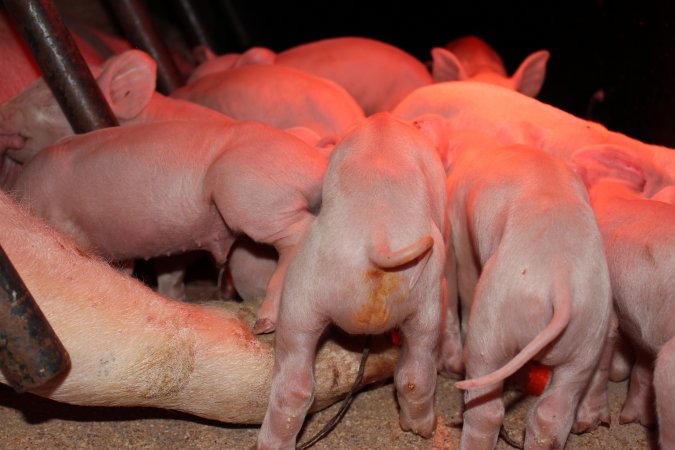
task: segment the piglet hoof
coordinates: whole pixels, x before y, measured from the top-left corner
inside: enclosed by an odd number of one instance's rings
[[[653,412],[649,411],[639,411],[629,408],[624,407],[619,417],[619,424],[639,423],[644,426],[648,428],[653,428],[656,424],[656,420]]]
[[[252,330],[254,334],[263,334],[273,332],[275,329],[275,325],[270,319],[265,318],[259,319],[254,323]]]
[[[416,434],[424,438],[428,438],[432,437],[436,428],[437,420],[435,414],[431,416],[431,420],[426,420],[415,423],[411,421],[407,421],[402,418],[400,420],[400,426],[403,431],[411,431]]]
[[[599,405],[592,402],[583,402],[579,407],[576,417],[576,421],[571,430],[574,434],[579,434],[593,431],[599,426],[604,426],[609,427],[611,421],[611,417],[608,404],[600,399],[598,399]]]
[[[594,430],[599,426],[603,426],[609,428],[611,419],[610,416],[605,416],[601,417],[596,417],[595,419],[585,420],[580,420],[575,423],[571,431],[576,434],[580,434],[590,432]]]

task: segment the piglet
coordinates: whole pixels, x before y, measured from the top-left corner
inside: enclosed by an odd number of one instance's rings
[[[442,320],[444,262],[446,258],[443,179],[444,172],[433,144],[415,129],[385,113],[372,115],[361,127],[347,134],[332,154],[324,182],[322,208],[289,268],[284,286],[276,338],[275,368],[269,405],[258,439],[258,448],[294,448],[297,434],[315,394],[313,366],[317,342],[330,321],[351,334],[379,334],[399,325],[403,336],[402,352],[394,377],[400,408],[400,427],[428,437],[432,434],[435,424],[433,405],[436,377],[434,350],[438,343]]]
[[[499,140],[503,144],[523,144],[537,148],[569,162],[574,153],[583,149],[600,149],[606,159],[611,159],[636,168],[645,174],[645,183],[641,190],[644,196],[650,198],[660,192],[663,188],[675,185],[675,151],[665,147],[645,143],[620,133],[611,131],[599,124],[579,118],[552,106],[514,91],[485,83],[467,81],[438,83],[417,89],[399,104],[392,113],[411,122],[421,115],[432,113],[444,116],[450,131],[469,130],[481,132]]]
[[[27,164],[17,182],[14,193],[21,202],[60,231],[73,237],[80,246],[112,260],[147,258],[200,249],[209,251],[218,265],[224,264],[235,236],[245,234],[255,241],[274,245],[279,253],[279,263],[270,281],[266,300],[260,310],[256,332],[271,331],[274,327],[283,274],[296,245],[313,217],[311,211],[318,207],[326,161],[318,151],[292,136],[268,126],[251,122],[228,124],[217,121],[168,121],[105,129],[61,140],[59,144],[44,150]]]
[[[189,101],[211,108],[237,120],[254,120],[283,129],[295,127],[305,127],[317,133],[320,138],[342,134],[346,129],[358,124],[365,119],[364,112],[356,101],[343,87],[332,81],[294,68],[277,65],[247,65],[233,69],[215,73],[195,79],[172,93],[172,97]]]
[[[450,173],[447,180],[448,216],[457,266],[457,275],[464,331],[464,359],[467,380],[455,384],[466,391],[461,449],[494,449],[504,416],[503,381],[532,358],[553,368],[551,380],[527,417],[525,448],[562,448],[574,423],[577,409],[592,379],[601,392],[606,385],[606,371],[594,377],[609,329],[611,306],[610,284],[599,231],[584,186],[563,162],[540,151],[523,145],[505,146],[490,138],[476,133],[462,132],[450,135],[449,146]],[[587,430],[608,419],[606,397],[603,407],[577,418]]]
[[[663,202],[643,199],[639,195],[640,186],[645,182],[642,174],[631,167],[618,164],[593,151],[575,154],[574,163],[588,185],[592,204],[603,236],[612,285],[614,305],[619,321],[619,328],[635,348],[637,359],[632,371],[628,395],[620,416],[621,423],[637,421],[650,426],[654,421],[653,401],[655,394],[661,448],[675,448],[675,431],[671,428],[675,420],[675,409],[671,397],[675,391],[673,376],[675,369],[675,325],[672,318],[675,313],[675,231],[675,206]]]
[[[455,39],[444,46],[432,48],[432,75],[435,82],[454,81],[474,81],[488,83],[504,87],[535,98],[540,91],[546,74],[546,64],[550,56],[549,51],[541,50],[533,53],[524,60],[513,75],[509,77],[501,57],[493,48],[483,40],[475,36],[469,35]]]
[[[274,64],[291,67],[334,81],[345,88],[363,108],[367,116],[380,111],[389,111],[409,93],[419,87],[432,83],[431,75],[423,63],[412,55],[388,43],[363,37],[335,37],[307,43],[276,53],[264,47],[254,47],[240,55],[211,56],[209,60],[198,67],[196,76],[250,64]]]
[[[224,122],[234,121],[222,114],[193,103],[164,96],[155,92],[156,80],[156,64],[149,55],[138,50],[130,50],[109,58],[102,66],[93,65],[91,69],[97,78],[97,82],[112,111],[122,126],[128,125],[177,119],[184,120],[216,120]],[[24,164],[34,157],[38,152],[66,136],[71,136],[74,132],[53,95],[43,79],[39,79],[23,92],[0,106],[0,155],[4,155],[0,160],[0,188],[10,191],[15,184]],[[165,271],[163,267],[156,267],[158,274],[158,290],[174,298],[186,298],[183,280],[184,270]],[[48,176],[58,177],[57,171]]]
[[[148,54],[138,50],[130,50],[110,58],[101,66],[94,65],[91,68],[101,91],[121,125],[134,124],[171,120],[221,120],[225,122],[234,122],[224,115],[190,102],[170,98],[155,92],[156,82],[156,64]],[[59,139],[75,134],[44,79],[40,78],[25,90],[0,106],[0,153],[23,165],[36,155],[42,149],[53,144]]]
[[[30,215],[5,194],[0,191],[0,242],[24,282],[69,353],[71,367],[46,385],[30,392],[59,402],[91,406],[141,406],[171,409],[222,422],[256,424],[262,421],[270,388],[274,356],[273,340],[268,336],[256,337],[250,332],[257,305],[253,303],[222,302],[191,304],[175,301],[157,294],[138,281],[112,268],[104,261],[81,251],[72,240],[56,232],[41,221]],[[317,393],[313,409],[320,409],[333,403],[350,390],[359,365],[359,352],[345,350],[355,346],[332,335],[320,349],[317,360]],[[364,384],[389,379],[396,363],[396,350],[382,348],[371,354],[365,367]],[[0,382],[7,382],[0,372]]]

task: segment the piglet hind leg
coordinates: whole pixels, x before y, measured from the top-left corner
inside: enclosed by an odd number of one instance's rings
[[[456,280],[452,277],[444,277],[443,284],[443,316],[441,338],[438,351],[436,364],[438,372],[443,375],[452,378],[459,378],[464,372],[464,366],[462,350],[462,343],[458,313]]]
[[[651,356],[642,351],[636,352],[636,360],[631,371],[629,386],[625,401],[619,419],[619,423],[624,424],[636,422],[648,427],[654,426],[656,422],[654,406],[654,390],[653,379],[654,371]]]
[[[436,418],[434,410],[434,401],[436,382],[436,370],[435,351],[438,341],[438,333],[440,322],[426,329],[422,323],[429,324],[428,317],[420,321],[419,314],[404,323],[400,328],[403,336],[402,349],[394,376],[395,385],[400,409],[399,424],[404,431],[411,431],[423,437],[429,437],[433,434],[436,423]]]
[[[503,382],[499,382],[486,387],[467,390],[464,395],[464,405],[463,424],[460,445],[460,450],[490,450],[495,448],[504,417],[505,411],[503,400]],[[495,363],[494,367],[478,369],[472,367],[469,360],[467,360],[467,375],[476,373],[475,377],[490,373],[501,365]]]
[[[657,357],[654,372],[654,389],[656,400],[656,407],[659,426],[659,442],[662,449],[666,450],[675,449],[675,430],[673,426],[675,422],[675,405],[671,397],[675,391],[675,338],[671,338],[661,349]]]
[[[579,405],[576,415],[576,421],[572,429],[573,433],[581,433],[593,431],[600,425],[609,426],[611,418],[609,408],[609,404],[607,386],[610,376],[612,360],[616,346],[616,342],[614,330],[609,330],[610,337],[606,340],[600,360],[594,372],[590,383]]]
[[[574,361],[556,366],[553,370],[549,384],[546,389],[531,409],[526,421],[526,431],[525,448],[529,450],[542,449],[563,449],[571,429],[575,421],[577,407],[590,381],[590,377],[593,373],[594,364],[590,361],[587,367],[580,367],[580,361]]]
[[[324,327],[317,327],[308,331],[307,325],[308,319],[304,320],[293,318],[279,321],[276,333],[275,353],[275,365],[269,404],[258,437],[257,445],[259,449],[294,449],[296,445],[296,438],[304,422],[307,412],[314,400],[315,392],[315,383],[313,371],[313,367],[317,344]]]

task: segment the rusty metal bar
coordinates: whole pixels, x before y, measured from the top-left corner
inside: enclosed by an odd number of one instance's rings
[[[197,10],[195,8],[191,0],[172,0],[173,5],[177,15],[187,36],[188,43],[192,47],[201,45],[210,49],[216,51],[212,38]]]
[[[126,36],[134,46],[147,52],[157,62],[157,82],[158,90],[167,95],[185,83],[168,49],[159,36],[147,10],[141,0],[107,0]]]
[[[42,70],[44,78],[76,133],[84,133],[100,128],[114,126],[118,124],[116,119],[62,20],[58,11],[51,0],[4,0],[5,7],[27,44],[35,60]]]
[[[28,391],[44,384],[70,366],[69,355],[36,303],[0,245],[0,368],[9,385],[18,392]]]

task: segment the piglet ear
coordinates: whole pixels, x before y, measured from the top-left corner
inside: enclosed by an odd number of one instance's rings
[[[571,158],[571,166],[582,179],[587,186],[591,186],[600,180],[607,179],[620,182],[635,191],[642,192],[646,181],[645,172],[638,158],[630,153],[628,149],[616,145],[602,144],[582,148],[576,151]]]
[[[239,67],[254,64],[273,64],[276,59],[276,54],[273,50],[263,47],[253,47],[241,54],[235,62],[233,67]]]
[[[214,59],[218,56],[208,47],[204,45],[197,45],[192,50],[192,55],[194,62],[198,65],[203,63]]]
[[[434,82],[457,81],[462,81],[468,78],[465,69],[457,57],[450,51],[441,47],[436,47],[431,50],[432,60],[432,77]]]
[[[515,89],[524,94],[531,97],[536,97],[539,93],[542,87],[546,73],[546,65],[550,55],[549,51],[542,50],[533,53],[524,60],[511,78]]]
[[[148,104],[156,88],[156,63],[150,56],[139,50],[129,50],[108,59],[104,64],[97,81],[102,92],[116,117],[127,120],[137,116]]]
[[[436,149],[443,163],[447,173],[449,169],[450,161],[448,138],[449,133],[446,120],[445,118],[437,114],[428,113],[417,117],[412,122],[412,126],[418,130],[419,132],[430,140]]]

